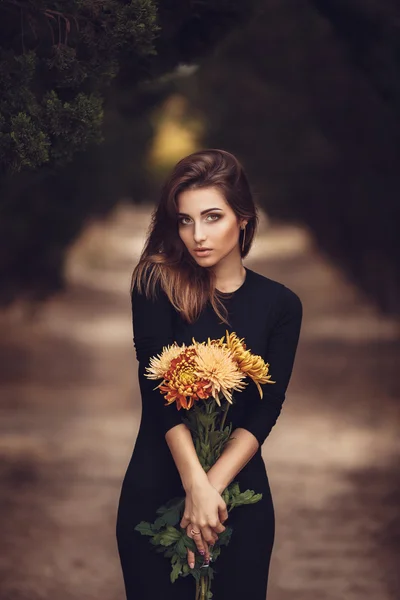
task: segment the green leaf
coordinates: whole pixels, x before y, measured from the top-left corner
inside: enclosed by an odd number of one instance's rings
[[[199,569],[193,568],[195,569],[191,569],[190,572],[195,579],[196,581],[200,581],[200,578],[202,574]]]
[[[182,568],[181,562],[179,560],[173,565],[172,570],[170,575],[170,579],[173,584],[179,576],[181,572]]]
[[[154,530],[160,530],[163,526],[167,525],[176,526],[180,520],[181,516],[181,512],[184,506],[185,498],[179,497],[175,497],[157,509],[156,513],[160,515],[155,521],[153,526]]]
[[[229,493],[228,489],[225,489],[222,494],[222,497],[226,504],[228,504],[229,500]]]
[[[220,535],[219,533],[218,544],[221,546],[225,545],[226,546],[229,542],[233,531],[232,527],[226,527],[226,528]]]
[[[199,422],[206,428],[208,428],[213,427],[211,426],[215,424],[215,415],[211,413],[212,414],[203,414],[198,416]]]
[[[242,498],[246,500],[251,498],[254,494],[254,490],[249,490],[249,489],[245,491],[241,494],[242,496]]]
[[[211,431],[209,434],[210,445],[214,448],[216,444],[221,442],[223,438],[223,434],[219,431],[217,430],[215,431]]]
[[[162,516],[158,517],[154,523],[154,529],[159,530],[162,526],[168,525],[175,526],[180,520],[180,511],[175,508],[167,510]]]
[[[168,546],[172,544],[178,540],[181,535],[181,533],[175,528],[167,525],[166,529],[159,533],[159,543],[164,546]]]
[[[171,509],[175,508],[179,509],[182,505],[183,506],[185,502],[185,498],[183,497],[174,497],[156,510],[157,515],[158,514],[163,514]]]
[[[188,548],[194,552],[196,551],[196,545],[193,539],[188,537],[186,533],[183,534],[182,538],[186,548]]]
[[[254,504],[262,499],[263,495],[262,493],[257,493],[259,494],[255,494],[251,500],[250,504]]]
[[[175,546],[175,550],[178,555],[183,559],[187,556],[187,548],[185,544],[184,538],[182,535],[179,540],[177,542]]]
[[[143,535],[152,536],[154,536],[155,533],[153,529],[153,525],[148,522],[142,521],[137,525],[135,526],[134,530],[137,531]]]
[[[257,494],[252,490],[246,490],[246,491],[240,494],[232,499],[232,507],[237,506],[249,504],[254,504],[260,500],[261,500],[262,496],[262,494]]]
[[[201,442],[201,448],[204,453],[207,454],[210,452],[210,445],[204,442]]]
[[[235,496],[239,494],[240,494],[240,489],[239,484],[238,482],[234,482],[229,488],[231,496]]]
[[[215,545],[212,551],[213,564],[216,561],[220,554],[221,550],[222,549],[218,546],[220,545]]]
[[[172,545],[168,547],[160,546],[160,548],[159,548],[161,552],[164,552],[164,556],[167,558],[171,558],[175,553],[175,547]]]
[[[160,544],[160,538],[161,534],[159,533],[157,534],[156,534],[149,540],[152,545],[156,546]]]

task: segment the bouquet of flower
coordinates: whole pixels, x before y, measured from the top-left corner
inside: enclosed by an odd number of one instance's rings
[[[232,424],[226,422],[228,411],[233,402],[232,392],[243,390],[247,384],[244,380],[248,377],[256,383],[261,399],[264,395],[260,384],[275,383],[269,374],[269,364],[246,348],[244,338],[239,339],[235,332],[227,333],[220,339],[199,343],[193,339],[190,346],[174,344],[164,347],[161,354],[151,358],[146,375],[150,379],[162,379],[157,387],[164,396],[167,405],[175,404],[178,410],[184,409],[188,412],[183,420],[190,429],[198,458],[206,473],[218,459],[231,436]],[[211,585],[215,570],[210,565],[204,570],[201,555],[197,553],[194,569],[190,569],[186,560],[188,548],[195,553],[197,548],[194,542],[178,524],[182,519],[185,502],[185,497],[176,497],[157,510],[158,517],[153,523],[141,522],[134,529],[149,537],[157,552],[162,552],[166,558],[170,558],[172,567],[171,578],[172,583],[180,576],[192,575],[196,581],[196,591],[195,600],[208,600],[212,598]],[[235,507],[246,504],[253,504],[261,500],[263,494],[256,494],[252,489],[241,493],[238,482],[233,482],[221,493],[229,512]],[[228,544],[232,533],[232,527],[227,527],[219,535],[212,552],[213,564],[219,556],[221,546]]]

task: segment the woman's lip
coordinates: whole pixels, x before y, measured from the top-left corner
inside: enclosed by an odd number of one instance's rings
[[[211,249],[205,248],[203,249],[195,249],[194,251],[198,253],[202,253],[211,251]]]
[[[207,249],[196,250],[195,248],[194,252],[195,252],[197,256],[201,257],[205,257],[209,256],[212,251],[211,249]]]

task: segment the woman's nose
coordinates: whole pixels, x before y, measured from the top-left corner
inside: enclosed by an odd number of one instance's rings
[[[195,224],[193,236],[195,243],[200,243],[204,241],[206,239],[205,236],[204,230],[199,226],[196,226]]]

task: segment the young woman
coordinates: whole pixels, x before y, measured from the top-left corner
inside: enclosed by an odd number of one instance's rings
[[[142,416],[136,444],[122,485],[117,522],[118,547],[128,600],[189,600],[195,596],[195,582],[191,575],[170,583],[170,561],[155,551],[146,537],[133,530],[141,520],[153,522],[158,507],[173,497],[185,495],[185,510],[181,523],[208,565],[211,546],[228,523],[234,529],[229,545],[223,547],[215,565],[216,573],[211,587],[215,600],[265,600],[270,559],[274,540],[274,510],[261,447],[279,416],[291,375],[301,327],[302,305],[298,296],[286,286],[243,266],[242,261],[249,251],[254,237],[258,218],[246,176],[238,160],[226,151],[211,149],[194,153],[179,161],[164,185],[159,203],[154,213],[146,244],[132,278],[132,300],[134,343],[139,364],[138,374],[142,400]],[[150,358],[175,341],[179,344],[223,337],[226,330],[233,331],[246,342],[248,348],[270,364],[270,374],[275,384],[263,386],[264,396],[261,400],[256,387],[250,383],[245,390],[237,394],[229,412],[233,436],[220,458],[206,474],[197,457],[190,433],[175,405],[166,406],[154,382],[143,375]],[[221,493],[233,480],[238,481],[242,490],[251,489],[264,495],[257,504],[241,506],[228,515]],[[188,563],[193,562],[194,555],[188,551]]]

